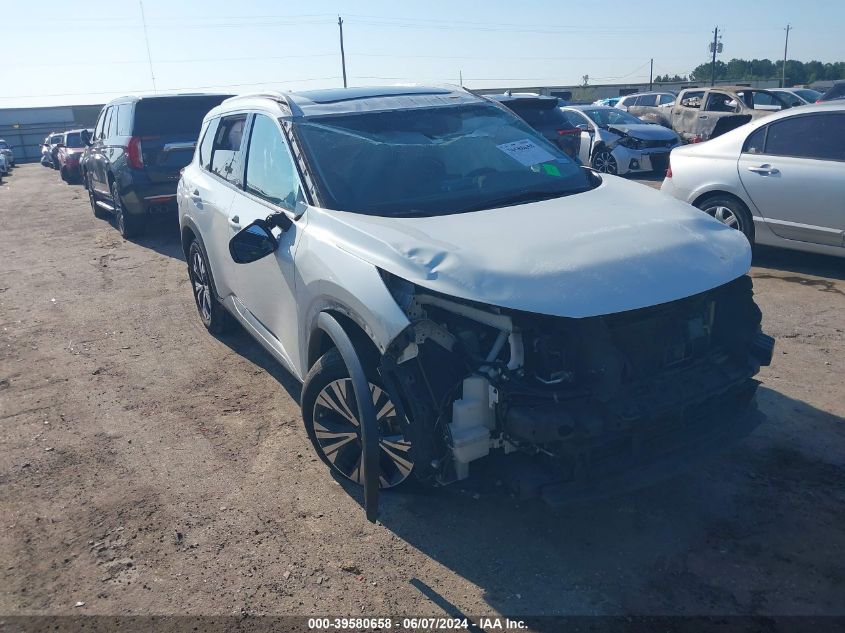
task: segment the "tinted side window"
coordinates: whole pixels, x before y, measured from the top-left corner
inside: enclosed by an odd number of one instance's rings
[[[113,137],[113,123],[114,113],[116,110],[116,106],[112,106],[107,109],[105,120],[103,132],[103,137],[107,139]]]
[[[636,106],[656,106],[656,95],[645,95],[637,98]]]
[[[252,128],[247,159],[246,176],[246,190],[270,202],[292,210],[300,197],[300,187],[295,167],[285,142],[276,124],[267,116],[257,115]]]
[[[211,172],[239,187],[243,185],[243,163],[242,140],[246,119],[246,114],[225,117],[221,118],[216,131],[211,160]]]
[[[833,113],[800,116],[796,116],[769,124],[765,150],[766,154],[798,157],[825,160],[845,161],[845,114]]]
[[[106,108],[104,108],[100,113],[95,126],[94,135],[94,140],[98,139],[101,135],[103,130],[105,118]]]
[[[211,163],[212,147],[220,118],[215,118],[210,121],[207,126],[201,143],[199,146],[199,160],[202,167],[207,170],[211,168]]]
[[[661,95],[659,98],[659,105],[662,105],[674,103],[675,99],[672,95]]]

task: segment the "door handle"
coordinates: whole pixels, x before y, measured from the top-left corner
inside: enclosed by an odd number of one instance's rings
[[[240,220],[238,215],[235,215],[230,217],[228,221],[231,228],[236,230],[240,230],[241,228]]]
[[[699,117],[697,117],[701,120],[705,120],[708,119],[708,115],[699,115]]]
[[[776,175],[780,173],[778,169],[773,167],[769,164],[766,164],[755,167],[747,167],[748,171],[759,174],[764,175]]]

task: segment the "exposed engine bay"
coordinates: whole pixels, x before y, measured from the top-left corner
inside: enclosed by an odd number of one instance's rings
[[[486,306],[443,296],[383,272],[386,284],[411,323],[383,355],[380,370],[387,389],[396,395],[414,448],[417,476],[442,485],[468,477],[472,463],[493,453],[531,455],[549,467],[557,483],[587,481],[623,475],[641,466],[647,467],[684,449],[694,452],[720,429],[735,428],[756,411],[754,375],[771,360],[774,340],[760,331],[761,314],[753,299],[751,278],[744,276],[718,288],[676,301],[622,313],[578,319],[548,316]]]

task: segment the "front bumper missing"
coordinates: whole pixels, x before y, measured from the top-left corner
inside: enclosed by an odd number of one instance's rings
[[[618,495],[656,483],[693,467],[699,462],[732,446],[752,432],[766,417],[757,410],[756,397],[757,380],[750,380],[745,384],[731,390],[717,400],[678,409],[638,421],[627,430],[619,433],[606,432],[590,438],[578,438],[567,444],[569,457],[562,469],[557,464],[539,463],[535,455],[509,455],[500,465],[502,478],[519,498],[539,497],[550,506],[570,505]]]

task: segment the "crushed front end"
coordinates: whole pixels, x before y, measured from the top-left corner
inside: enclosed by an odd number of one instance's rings
[[[517,475],[511,483],[524,495],[541,494],[549,503],[561,503],[583,494],[613,492],[653,480],[731,443],[749,433],[761,420],[756,408],[754,375],[771,361],[774,340],[761,332],[761,312],[754,302],[751,279],[745,276],[706,292],[672,302],[616,314],[574,319],[507,310],[446,297],[384,273],[385,282],[412,323],[383,355],[380,370],[386,386],[400,402],[414,449],[417,476],[442,485],[468,477],[471,463],[494,454],[510,455],[505,462],[532,464],[531,476]]]

